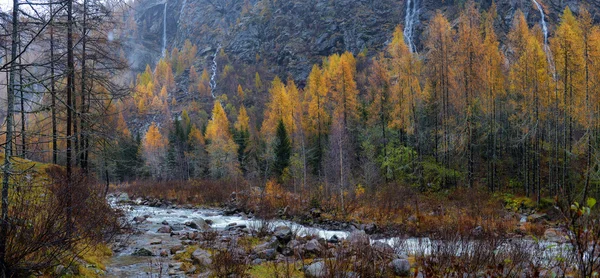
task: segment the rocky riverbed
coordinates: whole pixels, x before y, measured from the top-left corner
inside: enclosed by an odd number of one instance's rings
[[[379,267],[379,273],[388,273],[392,275],[407,275],[415,265],[414,257],[427,255],[443,246],[447,246],[447,242],[436,241],[425,238],[370,237],[365,231],[372,232],[375,228],[370,225],[361,226],[345,225],[346,230],[332,230],[301,225],[293,222],[279,220],[265,221],[246,214],[217,209],[194,208],[190,206],[176,206],[157,200],[131,199],[125,194],[116,194],[108,199],[114,207],[123,210],[130,225],[130,231],[119,236],[113,245],[114,256],[107,265],[107,277],[220,277],[220,262],[228,274],[237,269],[227,267],[239,264],[239,272],[271,265],[275,272],[278,265],[290,265],[297,274],[309,277],[323,277],[336,263],[366,260]],[[500,251],[509,251],[516,246],[528,245],[531,253],[543,260],[550,260],[565,251],[566,246],[548,241],[537,241],[519,239],[519,245],[513,245],[508,241],[496,248]],[[454,253],[473,252],[480,246],[478,241],[457,243]]]

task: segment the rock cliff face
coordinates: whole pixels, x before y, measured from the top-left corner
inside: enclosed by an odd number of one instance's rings
[[[258,57],[266,60],[271,71],[282,76],[290,75],[296,79],[305,79],[312,65],[329,54],[350,51],[356,54],[364,50],[371,55],[383,49],[397,24],[404,24],[407,0],[195,0],[140,0],[135,7],[135,22],[137,26],[137,36],[129,41],[127,50],[135,70],[143,70],[146,64],[154,64],[161,56],[164,23],[166,26],[167,49],[181,46],[187,38],[198,45],[199,66],[208,66],[210,58],[219,43],[231,58],[247,64],[255,63]],[[417,0],[418,15],[415,24],[415,44],[418,50],[422,49],[421,38],[427,23],[437,9],[443,12],[454,23],[465,0]],[[539,23],[540,15],[532,0],[495,0],[498,8],[500,38],[504,39],[511,25],[515,13],[519,8],[525,13],[531,25]],[[539,0],[544,7],[551,34],[563,9],[568,6],[577,14],[580,1],[572,0]],[[599,11],[600,1],[587,1],[593,15]],[[491,4],[492,0],[478,0],[480,7],[486,10]],[[163,21],[165,3],[167,15]]]

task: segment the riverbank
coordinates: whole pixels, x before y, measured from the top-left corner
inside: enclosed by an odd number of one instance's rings
[[[499,274],[522,273],[540,271],[559,273],[569,273],[568,265],[559,266],[555,263],[559,257],[564,257],[553,244],[525,239],[517,240],[500,236],[483,240],[459,235],[442,240],[408,237],[386,237],[382,234],[367,235],[366,231],[350,225],[348,230],[332,230],[302,225],[293,221],[277,220],[267,221],[243,212],[234,212],[230,209],[195,208],[189,205],[175,205],[163,200],[136,198],[132,200],[123,193],[113,198],[113,205],[126,212],[131,224],[130,233],[123,235],[114,245],[115,256],[107,266],[108,277],[146,277],[160,274],[181,277],[222,277],[227,274],[243,273],[252,277],[323,277],[330,273],[345,273],[346,277],[388,277],[418,274],[428,277],[441,273],[442,269],[453,269],[459,273],[476,273],[482,271]],[[533,268],[526,262],[543,260],[548,263]]]

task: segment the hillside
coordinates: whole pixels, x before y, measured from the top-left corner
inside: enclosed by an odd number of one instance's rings
[[[188,39],[199,47],[197,68],[207,67],[218,44],[223,45],[224,51],[238,61],[249,64],[256,63],[258,57],[265,58],[271,72],[284,76],[291,74],[296,81],[305,80],[313,64],[334,53],[349,51],[355,54],[365,50],[371,55],[381,51],[390,40],[394,28],[399,24],[405,25],[408,0],[382,0],[378,1],[360,0],[265,1],[249,0],[244,1],[224,0],[220,1],[202,0],[175,0],[166,2],[166,48],[179,47]],[[142,0],[135,3],[135,22],[137,35],[128,42],[128,55],[135,71],[143,71],[146,64],[155,65],[163,47],[164,1]],[[442,11],[454,25],[464,1],[416,0],[415,43],[418,50],[422,49],[422,36],[426,26],[437,10]],[[512,23],[515,12],[520,9],[524,12],[530,25],[539,24],[540,14],[532,0],[497,0],[499,19],[496,26],[500,39],[504,41]],[[580,1],[547,0],[542,2],[551,33],[562,11],[567,5],[577,14]],[[478,1],[482,10],[488,9],[492,1]],[[590,9],[593,15],[598,6],[590,1]]]

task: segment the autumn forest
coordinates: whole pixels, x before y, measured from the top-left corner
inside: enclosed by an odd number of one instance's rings
[[[343,34],[343,40],[294,38],[284,30],[275,37],[245,25],[281,20],[288,9],[326,5],[269,0],[223,1],[125,1],[63,0],[55,2],[12,0],[12,8],[2,12],[1,61],[2,121],[2,202],[0,220],[0,277],[129,277],[144,272],[149,276],[205,274],[209,277],[448,277],[481,274],[485,277],[554,277],[558,276],[591,277],[600,272],[600,224],[596,201],[600,196],[600,30],[596,4],[565,4],[557,14],[551,6],[534,0],[527,14],[517,8],[507,17],[505,1],[450,1],[434,11],[424,11],[428,1],[402,0],[403,21],[378,26],[388,30],[383,44],[349,44],[352,31],[310,25],[320,32]],[[190,32],[183,15],[208,11],[223,17]],[[259,43],[238,44],[235,40],[256,34],[277,52],[248,52]],[[282,38],[327,46],[322,52],[280,43]],[[373,9],[356,16],[375,16],[379,3],[361,4]],[[532,23],[532,10],[542,18]],[[178,15],[175,28],[170,15]],[[293,55],[305,51],[307,59]],[[235,21],[229,15],[240,12]]]

